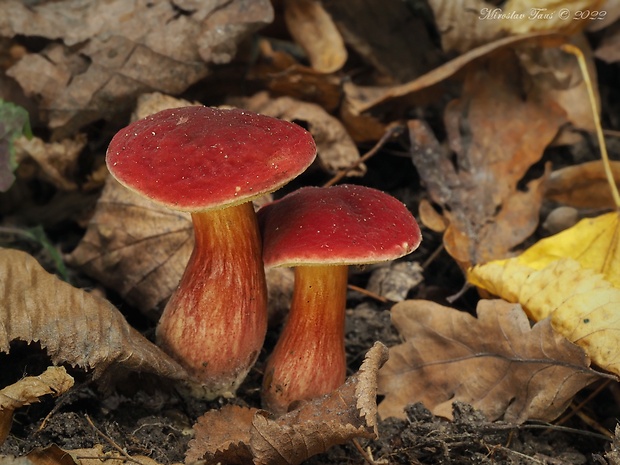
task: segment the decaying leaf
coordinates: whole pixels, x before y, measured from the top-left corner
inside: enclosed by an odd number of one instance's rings
[[[392,310],[393,323],[407,342],[390,349],[390,359],[380,371],[378,381],[379,393],[386,396],[379,406],[379,415],[383,418],[393,416],[405,419],[404,406],[420,401],[435,414],[451,418],[453,402],[457,400],[470,404],[485,414],[489,420],[501,419],[519,423],[529,419],[549,421],[560,415],[568,405],[576,392],[603,376],[589,368],[589,359],[581,349],[554,331],[548,319],[531,327],[521,306],[497,300],[483,300],[477,307],[477,319],[467,313],[454,310],[429,301],[406,301],[395,305]]]
[[[99,465],[103,462],[107,465],[125,465],[128,463],[134,463],[140,465],[160,465],[158,462],[149,457],[141,455],[132,455],[128,461],[129,454],[123,454],[119,451],[114,450],[106,452],[102,444],[97,444],[93,447],[88,449],[75,449],[71,450],[63,449],[54,444],[47,447],[34,449],[26,455],[30,465]]]
[[[435,47],[431,34],[425,26],[424,7],[420,4],[420,10],[405,2],[369,2],[365,0],[348,0],[344,2],[337,0],[321,0],[322,5],[332,17],[347,44],[376,69],[381,75],[381,79],[392,83],[405,82],[421,75],[439,64],[441,57],[434,53]]]
[[[282,97],[273,99],[265,92],[261,92],[248,99],[237,102],[239,106],[252,111],[274,117],[290,121],[302,121],[307,125],[307,129],[312,135],[316,143],[318,160],[322,167],[330,173],[335,174],[340,170],[354,165],[360,158],[359,153],[355,144],[340,121],[329,114],[317,104],[299,101],[288,97]],[[349,174],[360,176],[366,172],[365,164],[361,164]]]
[[[66,363],[92,371],[94,378],[99,378],[109,368],[153,373],[175,379],[186,379],[186,373],[179,365],[129,325],[120,312],[108,301],[71,286],[45,271],[34,258],[24,252],[3,248],[0,252],[0,294],[2,303],[0,307],[0,352],[9,352],[11,341],[39,342],[54,363]]]
[[[583,267],[576,261],[568,258],[556,260],[540,270],[521,264],[517,257],[501,262],[493,262],[472,268],[469,274],[469,281],[490,292],[511,302],[519,302],[531,318],[536,321],[549,318],[554,329],[569,340],[582,347],[591,359],[599,366],[613,373],[620,374],[620,316],[617,311],[620,300],[620,289],[616,288],[600,274]]]
[[[237,44],[249,33],[273,20],[273,10],[268,0],[235,0],[227,2],[160,1],[128,3],[124,0],[115,0],[95,4],[87,0],[65,0],[27,5],[17,0],[5,0],[2,9],[12,13],[0,15],[0,36],[10,38],[16,35],[41,37],[53,40],[41,52],[27,54],[6,72],[21,84],[26,94],[40,99],[42,115],[56,132],[64,136],[93,121],[114,116],[127,110],[139,94],[156,90],[176,95],[208,74],[210,63],[227,63],[235,56]]]
[[[470,0],[466,3],[447,0],[430,0],[429,4],[433,11],[436,23],[440,32],[443,51],[456,51],[463,53],[481,45],[489,43],[505,34],[502,30],[502,21],[495,19],[491,19],[494,12],[498,14],[500,10],[484,0]]]
[[[366,289],[371,292],[386,298],[392,301],[397,302],[405,300],[409,291],[419,284],[424,280],[422,267],[419,263],[408,261],[400,261],[398,262],[391,262],[378,265],[372,272],[369,278]]]
[[[508,50],[496,53],[493,57],[467,73],[462,96],[447,107],[445,117],[450,146],[457,159],[452,162],[452,153],[442,148],[423,122],[409,121],[412,159],[426,185],[431,199],[443,208],[449,225],[444,235],[444,243],[449,254],[462,264],[479,263],[505,256],[532,233],[537,226],[545,176],[528,182],[526,190],[519,189],[518,184],[531,166],[541,158],[544,150],[554,137],[564,120],[562,111],[536,93],[529,93],[515,76],[520,75],[518,59]]]
[[[68,258],[68,262],[76,266],[108,287],[115,290],[130,303],[145,312],[152,312],[169,297],[177,286],[193,248],[193,230],[189,214],[168,209],[130,191],[109,176],[94,215],[81,242]]]
[[[186,458],[187,463],[204,458],[209,463],[233,464],[290,465],[299,464],[310,457],[323,452],[335,445],[344,443],[355,437],[375,438],[377,434],[376,423],[376,374],[387,358],[387,349],[382,343],[376,343],[368,352],[358,372],[347,379],[346,383],[332,393],[302,405],[297,409],[277,418],[262,410],[228,406],[219,411],[210,411],[200,417],[194,428],[196,436],[191,442]]]
[[[73,386],[74,382],[73,378],[69,375],[63,367],[49,367],[41,375],[24,377],[15,383],[0,390],[0,445],[4,442],[10,430],[11,420],[13,415],[13,411],[23,406],[32,404],[39,401],[41,397],[48,395],[58,396],[66,392]]]
[[[508,16],[501,21],[503,29],[513,34],[521,34],[536,31],[559,31],[567,33],[573,33],[586,27],[592,22],[590,14],[579,15],[578,12],[597,12],[601,10],[602,0],[508,0],[503,6],[503,11]]]
[[[567,166],[552,172],[546,183],[545,197],[559,203],[580,208],[611,208],[615,206],[602,161],[596,160],[575,165]],[[610,164],[616,183],[620,183],[620,162],[611,160]]]
[[[284,18],[291,36],[300,44],[305,51],[314,69],[320,72],[331,73],[340,69],[347,60],[347,52],[341,35],[333,21],[320,2],[312,0],[284,0]]]
[[[78,186],[76,182],[78,167],[78,158],[81,152],[87,144],[87,139],[85,134],[79,134],[74,137],[67,138],[57,142],[45,142],[41,139],[37,137],[28,138],[22,137],[15,141],[15,146],[16,152],[19,158],[29,157],[35,160],[40,169],[41,173],[40,177],[49,182],[60,190],[69,191],[77,190]]]

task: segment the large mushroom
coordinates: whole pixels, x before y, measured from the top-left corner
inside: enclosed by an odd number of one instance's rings
[[[263,407],[276,413],[284,413],[298,401],[308,400],[333,391],[344,382],[346,374],[344,335],[348,265],[373,263],[395,259],[410,253],[417,248],[421,240],[420,230],[413,216],[401,202],[386,193],[367,187],[352,185],[342,185],[328,188],[305,187],[263,207],[257,212],[263,238],[263,258],[267,267],[283,266],[294,267],[295,281],[290,313],[277,343],[267,362],[262,391]]]
[[[315,158],[316,150],[312,135],[296,124],[238,109],[224,110],[201,106],[192,106],[162,111],[133,123],[114,135],[107,152],[106,161],[110,172],[119,182],[134,191],[172,209],[191,212],[194,228],[195,245],[179,285],[166,306],[157,327],[157,343],[187,369],[191,376],[188,385],[192,394],[206,399],[233,395],[255,361],[262,347],[267,327],[266,288],[260,238],[252,199],[276,190],[304,171]]]

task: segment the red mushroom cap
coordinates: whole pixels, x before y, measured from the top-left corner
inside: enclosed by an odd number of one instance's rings
[[[153,200],[178,210],[197,211],[242,203],[279,188],[305,170],[315,158],[316,148],[311,135],[299,125],[274,118],[237,109],[217,109],[200,105],[162,111],[133,123],[115,135],[108,148],[106,159],[109,170],[121,184]]]
[[[304,187],[258,210],[258,217],[263,237],[263,258],[267,267],[282,266],[373,263],[399,258],[415,250],[422,240],[419,227],[413,216],[401,202],[384,192],[363,186],[349,185],[341,185],[327,188]]]

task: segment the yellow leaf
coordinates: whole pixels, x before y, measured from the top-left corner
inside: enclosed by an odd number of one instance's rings
[[[602,274],[615,287],[620,288],[620,217],[618,212],[611,212],[595,218],[587,218],[582,220],[574,226],[559,233],[541,240],[521,254],[518,258],[519,264],[538,270],[542,269],[558,259],[565,258],[571,258],[577,261],[584,269],[590,269]]]
[[[520,263],[520,257],[519,257],[470,268],[468,279],[474,284],[508,301],[520,303],[530,318],[538,322],[550,316],[551,323],[554,329],[572,342],[582,347],[593,361],[599,366],[616,374],[620,374],[620,314],[616,310],[620,304],[620,289],[616,288],[600,274],[590,269],[585,269],[576,261],[570,258],[556,260],[539,271]]]

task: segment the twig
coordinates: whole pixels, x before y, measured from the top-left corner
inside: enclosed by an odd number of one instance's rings
[[[136,463],[140,465],[143,465],[143,463],[132,457],[111,438],[104,433],[98,428],[95,425],[88,415],[86,413],[85,417],[87,421],[97,434],[107,441],[108,443],[122,455],[124,456],[126,460]]]
[[[395,125],[387,128],[384,134],[378,142],[367,152],[354,163],[347,168],[340,170],[336,175],[323,185],[323,187],[328,187],[332,186],[338,182],[353,170],[376,154],[383,145],[392,137],[403,129],[403,127],[399,125]]]
[[[369,297],[374,299],[383,303],[388,303],[392,301],[380,295],[363,288],[350,284],[348,284],[348,288]]]

